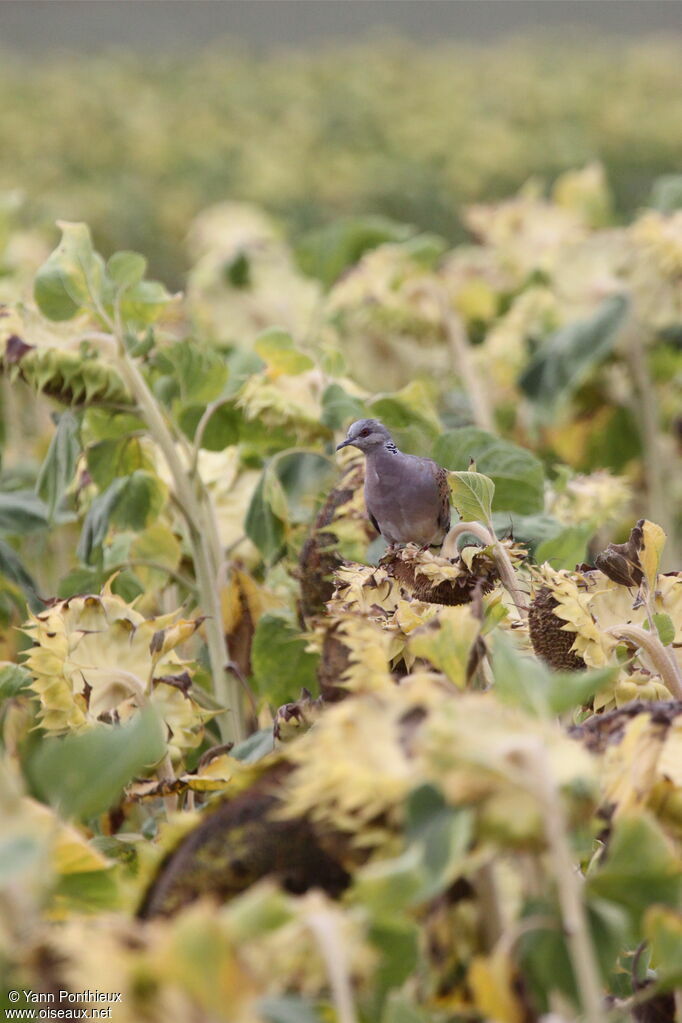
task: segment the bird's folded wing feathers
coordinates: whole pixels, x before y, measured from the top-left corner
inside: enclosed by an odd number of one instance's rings
[[[448,471],[442,467],[437,466],[438,472],[437,478],[440,503],[440,509],[438,519],[438,524],[445,532],[449,531],[451,518],[450,489],[448,481]]]

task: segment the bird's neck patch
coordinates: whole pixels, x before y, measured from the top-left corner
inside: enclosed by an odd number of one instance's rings
[[[387,451],[393,454],[398,454],[398,449],[393,441],[387,441],[384,446]]]

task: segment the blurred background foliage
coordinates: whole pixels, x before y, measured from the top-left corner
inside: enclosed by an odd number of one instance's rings
[[[24,216],[49,226],[58,217],[89,222],[101,249],[134,248],[147,253],[153,273],[171,285],[180,286],[187,263],[182,243],[190,220],[208,204],[228,197],[254,201],[279,218],[293,238],[339,217],[373,212],[437,232],[453,242],[463,238],[462,204],[507,196],[532,176],[548,178],[597,158],[604,166],[614,195],[613,219],[622,221],[647,200],[654,179],[682,167],[682,92],[679,74],[679,45],[675,39],[591,39],[568,32],[560,38],[511,39],[484,46],[446,42],[426,48],[403,40],[363,41],[306,52],[247,53],[237,42],[179,56],[110,53],[31,57],[4,52],[0,68],[0,135],[3,140],[0,189],[23,188],[29,201]]]

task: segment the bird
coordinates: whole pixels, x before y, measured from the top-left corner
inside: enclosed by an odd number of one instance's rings
[[[337,451],[347,446],[354,446],[364,453],[366,462],[364,490],[365,503],[370,520],[391,547],[412,542],[424,548],[440,545],[449,530],[451,513],[447,470],[431,459],[401,452],[394,442],[388,429],[379,420],[367,418],[354,421],[348,429],[346,439],[336,447]]]

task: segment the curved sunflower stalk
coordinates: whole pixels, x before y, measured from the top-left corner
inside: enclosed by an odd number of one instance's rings
[[[35,298],[43,315],[56,322],[82,317],[85,328],[78,341],[103,353],[102,364],[107,365],[133,400],[151,436],[163,454],[172,480],[173,496],[183,518],[195,568],[199,601],[206,615],[203,625],[216,696],[227,710],[218,720],[224,741],[239,741],[245,735],[240,684],[226,669],[230,659],[222,624],[220,588],[225,582],[227,569],[210,495],[197,473],[188,473],[178,448],[189,443],[161,408],[141,370],[137,355],[148,350],[151,327],[173,298],[160,283],[145,280],[146,260],[134,252],[118,252],[107,262],[94,250],[87,225],[60,222],[62,241],[38,273],[35,283]],[[196,441],[201,444],[201,430]]]
[[[464,533],[471,533],[492,549],[502,583],[512,600],[521,620],[526,620],[528,613],[528,598],[522,591],[509,553],[496,536],[492,523],[492,502],[496,484],[488,477],[476,471],[473,463],[468,472],[450,472],[450,486],[454,505],[463,520],[453,526],[445,539],[442,550],[443,557],[454,558],[457,554],[457,541]]]

